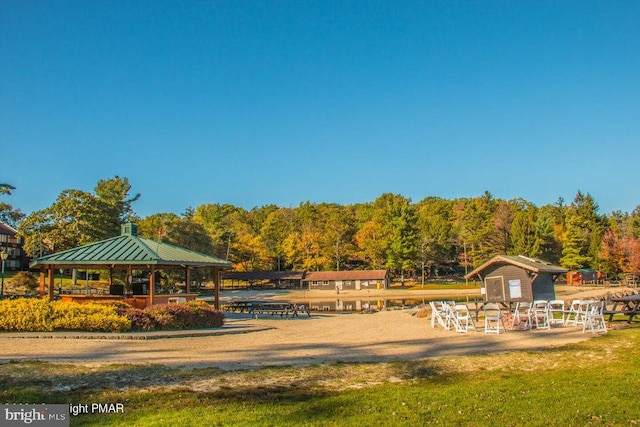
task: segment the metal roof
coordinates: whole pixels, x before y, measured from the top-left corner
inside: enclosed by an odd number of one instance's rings
[[[544,272],[554,274],[563,274],[570,271],[564,268],[539,259],[520,255],[516,256],[501,255],[497,255],[472,271],[465,276],[467,278],[471,278],[476,275],[478,275],[484,270],[490,266],[499,263],[506,263],[518,266],[527,270],[537,273]]]
[[[123,234],[119,236],[35,259],[29,267],[46,266],[100,266],[133,265],[178,266],[204,267],[208,266],[230,268],[232,263],[216,257],[192,251],[179,247],[145,238],[138,237],[135,226],[128,224],[123,227]]]

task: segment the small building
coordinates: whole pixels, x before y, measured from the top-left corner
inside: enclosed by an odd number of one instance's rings
[[[17,235],[17,230],[10,226],[1,222],[0,223],[0,252],[4,252],[4,266],[5,270],[17,271],[26,269],[28,262],[22,246],[22,240]]]
[[[483,283],[484,300],[488,302],[502,302],[507,303],[525,301],[531,302],[537,300],[551,300],[555,299],[554,281],[559,277],[567,273],[567,269],[536,258],[526,257],[521,255],[517,256],[498,255],[493,258],[466,275],[467,279],[479,278]]]
[[[309,290],[352,290],[375,289],[388,289],[390,282],[389,274],[387,270],[354,270],[350,271],[325,271],[307,272],[302,283],[307,285]]]
[[[592,284],[596,284],[600,282],[600,278],[601,272],[597,272],[591,269],[584,268],[571,271],[567,272],[567,285],[579,285],[591,283]]]

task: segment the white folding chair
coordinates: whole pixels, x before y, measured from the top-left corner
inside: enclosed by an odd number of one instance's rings
[[[585,315],[583,325],[583,333],[588,329],[590,329],[592,333],[601,332],[607,333],[607,329],[603,311],[604,311],[604,301],[597,302],[593,302],[589,305],[589,309]]]
[[[506,328],[504,324],[504,318],[499,304],[495,303],[486,303],[483,308],[484,319],[484,333],[500,333],[500,325],[502,325],[502,329],[506,332]]]
[[[477,331],[474,321],[467,306],[464,304],[456,304],[453,308],[453,323],[455,328],[457,332],[467,333],[470,325],[474,331]]]
[[[593,300],[581,300],[579,305],[578,310],[576,317],[576,325],[584,325],[587,315],[590,310],[591,305],[596,302]]]
[[[549,316],[549,305],[548,301],[543,300],[539,300],[533,302],[533,317],[536,329],[550,329]]]
[[[447,305],[440,301],[430,301],[429,304],[431,308],[432,312],[431,321],[431,327],[434,328],[436,327],[436,322],[445,329],[449,331],[449,323],[447,320]]]
[[[558,300],[553,300],[549,302],[549,323],[552,325],[558,325],[556,324],[565,325],[565,312],[564,301],[557,299]]]
[[[532,325],[532,307],[530,302],[517,302],[513,313],[512,322],[511,328],[514,329],[518,324],[518,329],[531,329]]]
[[[566,312],[565,323],[567,325],[578,326],[578,315],[580,311],[581,300],[575,299],[570,302],[569,308]]]

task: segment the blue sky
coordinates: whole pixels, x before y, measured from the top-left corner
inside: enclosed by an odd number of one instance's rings
[[[562,197],[570,203],[578,190],[592,194],[602,213],[631,210],[640,203],[640,2],[636,1],[217,1],[49,1],[3,0],[0,4],[0,180],[18,187],[6,201],[28,213],[50,206],[62,190],[70,188],[92,191],[98,180],[118,175],[127,177],[142,197],[133,207],[142,217],[159,212],[181,212],[204,203],[229,203],[249,209],[266,204],[295,206],[304,201],[348,204],[371,201],[385,192],[399,193],[417,202],[428,195],[451,198],[479,196],[486,190],[503,199],[521,197],[541,206]]]

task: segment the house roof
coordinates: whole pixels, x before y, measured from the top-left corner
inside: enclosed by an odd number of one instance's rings
[[[303,281],[336,280],[384,280],[387,276],[387,270],[354,270],[350,271],[323,271],[307,272]]]
[[[242,271],[229,271],[222,274],[223,279],[247,281],[270,280],[302,280],[305,273],[302,271],[248,271],[246,272]]]
[[[138,237],[135,224],[125,224],[121,235],[116,237],[68,250],[37,258],[31,263],[30,267],[45,266],[67,266],[100,267],[120,265],[151,265],[168,267],[173,266],[183,266],[202,267],[209,266],[229,268],[231,263],[216,257],[192,251],[165,243],[158,242],[154,240]]]
[[[13,235],[17,234],[17,230],[10,226],[4,223],[0,222],[0,234],[9,235]]]
[[[464,277],[468,279],[476,275],[480,276],[483,271],[493,265],[502,263],[511,264],[533,272],[537,274],[543,272],[554,274],[563,274],[568,272],[569,270],[559,266],[550,263],[546,261],[530,257],[526,257],[521,255],[515,256],[501,255],[497,255],[472,271]]]

